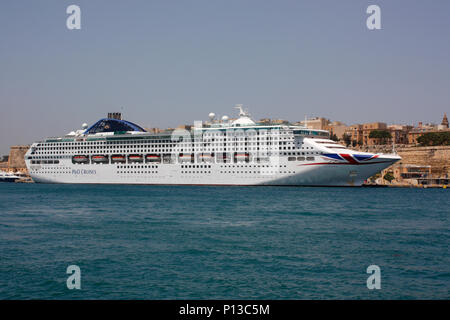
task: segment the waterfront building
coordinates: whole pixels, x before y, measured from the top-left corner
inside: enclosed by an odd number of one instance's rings
[[[353,125],[352,125],[347,128],[345,133],[349,136],[351,141],[353,145],[358,145],[356,144],[363,145],[363,125],[359,124],[355,124]]]
[[[405,185],[420,186],[418,185],[427,186],[445,186],[449,184],[449,179],[447,174],[441,175],[432,173],[432,166],[428,165],[406,164],[398,163],[389,168],[383,170],[380,179],[378,179],[378,183],[382,184]],[[390,173],[394,179],[390,182],[386,181],[383,177]]]
[[[326,128],[329,124],[330,122],[328,119],[320,117],[313,117],[315,118],[307,119],[295,123],[301,126],[304,126],[311,129],[324,130],[326,130]]]
[[[418,123],[418,127],[414,128],[408,132],[408,143],[411,144],[418,144],[418,143],[417,139],[421,136],[426,133],[436,133],[450,131],[447,116],[444,112],[444,114],[443,119],[440,125],[430,124],[425,124],[425,125],[421,122]]]
[[[372,123],[366,123],[362,125],[362,133],[363,145],[370,145],[368,146],[380,144],[379,143],[379,139],[373,138],[370,137],[370,133],[373,131],[386,131],[387,129],[387,124],[382,122],[374,122]]]
[[[413,128],[413,126],[409,125],[394,124],[388,126],[387,129],[390,133],[392,138],[390,142],[391,144],[392,142],[397,145],[401,145],[408,144],[408,134]]]
[[[343,137],[346,132],[348,128],[349,127],[345,124],[339,121],[334,121],[325,126],[325,130],[329,131],[331,135],[336,135],[337,138],[342,141]]]

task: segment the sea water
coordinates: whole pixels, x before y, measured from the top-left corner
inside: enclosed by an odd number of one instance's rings
[[[0,184],[0,299],[450,299],[450,256],[449,191],[442,189],[259,187],[85,185]],[[71,265],[79,266],[81,289],[68,289],[66,269]],[[380,289],[367,289],[367,268],[372,265],[380,266]]]

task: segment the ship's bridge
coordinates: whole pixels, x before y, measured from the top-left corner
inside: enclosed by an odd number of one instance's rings
[[[131,122],[124,120],[109,118],[104,118],[98,121],[84,132],[84,134],[92,134],[108,132],[127,132],[131,131],[138,132],[147,132],[143,128]]]

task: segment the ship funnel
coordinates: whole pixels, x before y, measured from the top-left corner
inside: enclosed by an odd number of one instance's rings
[[[119,112],[111,112],[113,113],[108,113],[107,118],[110,119],[122,120],[122,114]]]

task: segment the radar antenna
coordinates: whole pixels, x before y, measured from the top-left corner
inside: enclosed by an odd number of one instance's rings
[[[234,108],[239,109],[239,116],[249,116],[249,115],[248,111],[245,110],[244,112],[243,105],[244,104],[236,104]]]

